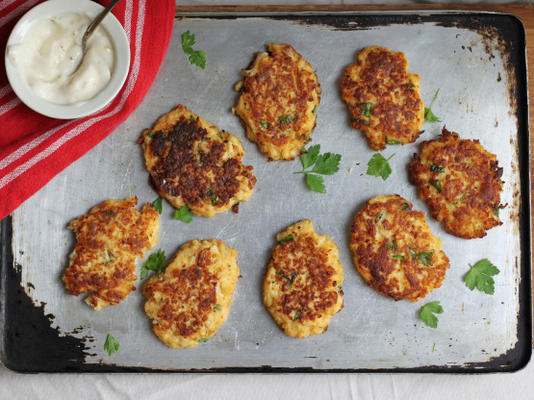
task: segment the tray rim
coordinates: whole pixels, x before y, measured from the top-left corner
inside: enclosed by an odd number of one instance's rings
[[[532,260],[532,250],[531,233],[532,228],[530,162],[529,101],[528,74],[526,51],[526,29],[521,19],[512,13],[471,9],[454,9],[455,5],[449,5],[453,8],[423,7],[381,10],[373,5],[363,10],[354,6],[268,6],[218,6],[214,7],[204,6],[177,6],[175,19],[180,19],[184,17],[215,18],[280,17],[353,15],[358,16],[378,15],[383,16],[398,16],[467,15],[482,15],[503,16],[514,19],[518,27],[521,41],[518,52],[520,65],[516,65],[517,87],[522,89],[517,91],[518,106],[516,113],[518,124],[517,137],[519,174],[521,183],[520,196],[519,228],[521,255],[520,260],[519,307],[516,345],[506,353],[487,362],[479,363],[465,363],[461,365],[430,365],[417,367],[316,369],[312,367],[273,367],[268,365],[257,367],[223,367],[200,369],[169,369],[123,366],[114,364],[92,363],[81,363],[73,365],[55,366],[51,368],[29,368],[6,357],[6,328],[10,313],[7,306],[7,292],[13,290],[15,284],[20,295],[29,297],[21,290],[20,282],[9,276],[9,272],[17,272],[21,267],[15,265],[11,244],[12,240],[12,214],[0,221],[0,332],[1,338],[0,355],[1,362],[8,368],[17,372],[141,372],[242,373],[400,373],[459,373],[466,374],[504,372],[514,372],[525,367],[530,360],[532,352]],[[230,11],[219,11],[226,8]]]

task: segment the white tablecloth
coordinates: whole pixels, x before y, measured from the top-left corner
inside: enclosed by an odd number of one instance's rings
[[[242,398],[258,400],[267,399],[399,399],[452,400],[497,399],[534,400],[534,361],[516,373],[473,375],[428,374],[261,374],[80,374],[17,374],[0,365],[0,400],[37,399],[194,399],[238,399]],[[270,4],[354,4],[358,1],[329,0],[288,1],[272,0],[253,1],[249,0],[195,0],[186,2],[179,1],[180,5]],[[409,2],[405,0],[365,0],[364,4],[377,3],[399,4]],[[510,1],[489,1],[493,3],[506,3]],[[462,1],[466,3],[474,3],[478,1]],[[447,3],[443,1],[432,1],[436,3]]]

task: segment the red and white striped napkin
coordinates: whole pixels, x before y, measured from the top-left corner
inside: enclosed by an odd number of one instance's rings
[[[175,0],[122,0],[112,12],[122,24],[129,39],[131,55],[130,71],[123,87],[115,99],[103,110],[90,116],[73,120],[59,120],[43,116],[33,111],[20,102],[8,83],[5,70],[4,59],[6,43],[10,33],[16,22],[24,13],[43,0],[0,0],[0,208],[0,219],[4,218],[57,174],[88,151],[107,136],[134,111],[146,94],[154,80],[167,49],[171,34],[175,11]],[[105,6],[110,0],[102,0],[98,2]]]

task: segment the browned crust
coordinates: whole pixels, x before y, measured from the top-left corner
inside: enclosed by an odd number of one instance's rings
[[[390,195],[370,199],[367,203],[355,216],[351,231],[351,241],[350,246],[354,256],[355,266],[368,285],[380,293],[395,300],[407,299],[412,301],[416,301],[424,297],[432,290],[440,286],[445,277],[445,273],[449,266],[449,261],[446,255],[440,250],[441,241],[433,235],[426,224],[423,212],[412,210],[412,204],[398,195]],[[431,254],[426,265],[418,255],[422,252]]]
[[[267,44],[268,53],[258,53],[249,70],[243,70],[245,78],[237,87],[242,94],[235,109],[246,129],[248,138],[257,143],[260,151],[272,160],[284,159],[289,161],[299,154],[299,150],[311,140],[310,136],[315,126],[316,109],[320,101],[319,96],[321,89],[312,68],[292,46],[287,44]]]
[[[421,133],[420,129],[424,118],[424,107],[419,94],[419,75],[407,73],[408,65],[406,58],[402,52],[393,52],[386,48],[373,46],[361,50],[357,57],[357,62],[348,66],[340,82],[343,100],[347,105],[352,118],[351,123],[353,128],[363,131],[367,138],[370,146],[374,150],[380,150],[385,149],[387,142],[404,144],[414,142]],[[362,114],[362,103],[373,103],[370,117]]]
[[[218,212],[226,211],[239,201],[245,200],[249,197],[242,194],[244,185],[250,193],[255,186],[256,178],[252,172],[253,166],[244,166],[241,161],[243,154],[240,142],[227,132],[220,131],[215,137],[207,131],[207,122],[200,119],[182,105],[178,105],[175,109],[161,118],[151,130],[145,130],[139,141],[143,147],[152,181],[159,193],[178,209],[185,203],[195,213],[209,217]],[[233,157],[226,157],[229,148],[237,149]],[[218,129],[212,125],[209,129]]]
[[[204,248],[198,254],[194,264],[183,268],[174,269],[171,274],[163,279],[150,279],[143,287],[143,294],[148,299],[153,299],[156,291],[163,300],[158,306],[158,310],[156,315],[158,323],[154,327],[155,333],[171,331],[183,337],[187,337],[198,331],[201,326],[205,323],[216,304],[216,289],[219,277],[209,272],[208,267],[212,262],[212,255],[209,248]],[[182,306],[187,303],[187,308]]]
[[[499,202],[504,182],[500,179],[503,171],[498,165],[496,156],[486,151],[478,140],[470,140],[460,139],[458,133],[447,131],[444,126],[441,136],[437,139],[421,142],[420,154],[415,154],[409,166],[410,181],[419,188],[419,197],[428,204],[432,216],[443,224],[446,231],[456,236],[468,239],[486,236],[486,230],[502,224],[496,210],[506,207]],[[443,168],[444,172],[431,171],[433,165]],[[441,193],[435,186],[437,181],[441,186]]]
[[[97,309],[107,305],[114,305],[120,302],[133,290],[136,278],[135,271],[135,263],[136,257],[143,257],[144,253],[154,245],[157,235],[159,214],[149,204],[145,204],[139,213],[134,207],[137,203],[137,198],[129,198],[123,201],[115,200],[108,200],[94,207],[88,214],[80,216],[69,224],[69,228],[75,232],[77,242],[71,255],[70,264],[62,278],[69,293],[75,295],[86,293],[90,294],[86,301],[90,305]]]

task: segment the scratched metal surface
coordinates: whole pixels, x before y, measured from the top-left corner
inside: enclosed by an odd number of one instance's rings
[[[22,266],[22,283],[36,303],[45,302],[45,312],[56,316],[52,323],[65,334],[96,339],[86,344],[93,355],[86,358],[85,363],[113,363],[120,366],[177,369],[232,367],[289,367],[379,369],[461,365],[487,362],[514,347],[517,342],[519,262],[520,252],[518,191],[520,186],[517,152],[517,120],[508,88],[515,78],[499,49],[497,40],[483,39],[479,33],[466,28],[439,26],[433,22],[385,25],[353,30],[254,17],[212,19],[194,17],[177,20],[168,52],[153,87],[140,107],[109,137],[51,181],[13,214],[13,250],[15,262]],[[241,204],[239,214],[227,213],[209,219],[198,217],[189,225],[172,219],[172,207],[164,202],[158,247],[172,256],[180,245],[194,238],[219,238],[238,251],[241,273],[228,320],[208,342],[193,349],[175,350],[165,347],[151,332],[151,325],[142,309],[141,282],[122,304],[96,312],[83,303],[83,297],[68,296],[60,279],[75,239],[66,226],[69,221],[105,199],[138,196],[140,204],[158,197],[149,185],[139,145],[135,143],[142,129],[179,103],[240,138],[246,150],[244,162],[252,166],[259,181],[249,201]],[[509,205],[501,214],[504,225],[491,230],[484,239],[464,240],[448,235],[434,219],[427,220],[432,230],[441,240],[452,265],[442,286],[418,303],[391,301],[367,287],[355,269],[348,246],[348,233],[353,215],[367,199],[376,195],[398,193],[409,200],[429,217],[428,210],[408,181],[406,166],[418,145],[389,146],[383,155],[390,156],[393,172],[387,181],[365,175],[367,162],[373,154],[362,135],[349,126],[346,109],[339,96],[338,81],[345,67],[353,61],[358,48],[376,44],[405,52],[410,64],[409,71],[420,74],[422,99],[428,103],[437,88],[442,88],[434,110],[450,130],[458,131],[463,138],[478,138],[488,151],[497,154],[505,183],[502,202]],[[255,52],[262,51],[266,42],[289,42],[313,65],[323,90],[312,144],[321,144],[321,150],[343,154],[340,171],[335,176],[325,178],[328,194],[316,194],[307,190],[302,176],[292,174],[300,169],[300,161],[269,163],[245,137],[240,121],[230,111],[238,96],[232,89]],[[263,308],[260,288],[276,232],[305,217],[312,220],[317,233],[330,235],[338,245],[344,269],[344,308],[332,319],[327,333],[303,339],[287,338]],[[494,296],[468,290],[462,280],[469,264],[487,257],[500,268]],[[196,33],[197,47],[207,52],[207,68],[203,70],[189,64],[180,47],[180,34],[186,30]],[[425,326],[416,316],[421,305],[438,299],[444,307],[437,330]],[[121,349],[111,359],[102,348],[107,333],[111,333],[121,342]],[[443,124],[425,122],[419,141],[437,137]]]

